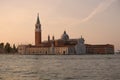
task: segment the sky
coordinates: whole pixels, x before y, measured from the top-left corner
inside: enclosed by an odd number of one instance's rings
[[[5,42],[3,43],[9,42],[12,44],[18,44],[16,45],[23,44],[34,44],[35,30],[35,25],[37,18],[37,13],[39,13],[41,25],[42,25],[42,41],[47,40],[48,35],[53,36],[55,36],[55,39],[60,39],[65,29],[71,39],[74,38],[80,38],[82,34],[83,38],[84,37],[86,45],[87,44],[111,44],[115,45],[115,50],[116,50],[120,49],[120,0],[0,0],[0,42]]]

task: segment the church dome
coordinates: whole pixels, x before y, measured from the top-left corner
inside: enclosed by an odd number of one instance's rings
[[[63,34],[61,37],[62,40],[69,40],[69,37],[67,33],[66,32],[65,30]]]

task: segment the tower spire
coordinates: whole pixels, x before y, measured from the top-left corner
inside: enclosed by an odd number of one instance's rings
[[[37,15],[37,24],[40,24],[39,16],[39,12]]]

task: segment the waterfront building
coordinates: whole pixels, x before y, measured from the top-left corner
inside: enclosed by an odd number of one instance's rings
[[[85,44],[85,40],[81,35],[81,38],[75,39],[71,39],[65,30],[63,33],[64,34],[62,34],[60,39],[55,39],[54,35],[53,37],[52,35],[52,39],[50,39],[50,35],[48,35],[48,39],[47,41],[43,41],[42,43],[42,33],[41,24],[39,19],[39,15],[38,13],[37,20],[37,21],[35,25],[35,45],[19,45],[18,48],[18,53],[23,54],[39,54],[44,55],[48,54],[51,55],[49,54],[60,55],[72,55],[76,54],[77,55],[89,53],[114,53],[114,47],[110,45],[106,45],[108,46],[104,45],[105,46],[100,45],[89,45]]]
[[[86,53],[93,54],[114,54],[114,46],[109,44],[99,45],[94,45],[86,44]]]

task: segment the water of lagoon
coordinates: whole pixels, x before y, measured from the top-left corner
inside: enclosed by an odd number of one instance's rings
[[[120,55],[0,55],[0,80],[120,80]]]

